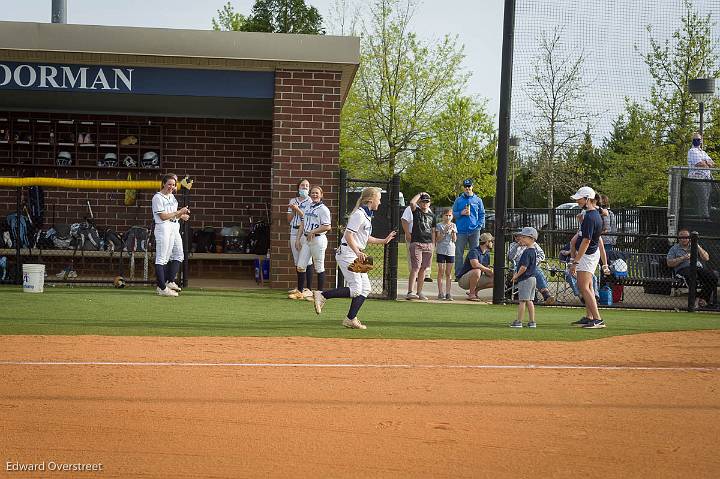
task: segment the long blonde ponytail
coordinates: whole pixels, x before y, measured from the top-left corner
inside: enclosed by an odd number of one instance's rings
[[[375,195],[381,195],[382,190],[378,187],[365,187],[362,191],[360,196],[357,201],[354,209],[352,210],[354,211],[370,201]]]

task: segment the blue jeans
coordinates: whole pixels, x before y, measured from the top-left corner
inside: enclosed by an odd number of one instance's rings
[[[455,244],[455,260],[454,267],[456,278],[464,265],[464,260],[465,256],[464,252],[467,245],[469,250],[479,245],[479,239],[481,232],[479,229],[471,233],[457,233],[457,236]]]
[[[534,276],[536,279],[536,288],[539,290],[547,289],[548,287],[548,283],[546,278],[544,274],[540,268],[538,267],[535,272]]]
[[[578,297],[582,297],[581,296],[579,289],[577,285],[577,277],[573,276],[566,270],[565,273],[565,280],[570,286],[573,291],[574,295]],[[592,278],[592,282],[593,290],[596,296],[598,296],[598,280],[597,276],[593,275]]]

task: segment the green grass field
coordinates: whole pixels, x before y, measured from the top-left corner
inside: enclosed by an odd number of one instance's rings
[[[156,296],[150,288],[131,288],[120,290],[105,288],[47,288],[43,294],[24,294],[19,286],[0,288],[0,335],[32,334],[36,335],[221,336],[295,336],[357,338],[430,339],[504,339],[572,341],[649,332],[712,329],[720,329],[720,315],[699,313],[613,310],[604,314],[608,327],[602,330],[582,330],[568,325],[583,313],[577,308],[537,308],[538,329],[515,330],[507,326],[516,314],[516,307],[479,304],[445,303],[429,303],[371,300],[366,302],[359,316],[369,326],[366,331],[347,330],[339,325],[349,306],[349,299],[329,300],[321,316],[316,316],[311,302],[288,300],[283,292],[266,290],[229,291],[225,290],[191,290],[183,293],[181,298],[163,298]]]

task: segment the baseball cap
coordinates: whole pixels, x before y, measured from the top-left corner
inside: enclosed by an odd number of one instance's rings
[[[473,185],[473,180],[469,178],[463,181],[463,186],[468,187],[474,186]]]
[[[422,202],[429,202],[431,199],[430,195],[426,193],[422,193],[419,197],[419,201]]]
[[[532,239],[537,240],[538,236],[538,233],[536,229],[532,227],[523,227],[521,230],[516,233],[516,235],[524,236],[534,238]]]
[[[589,198],[594,199],[596,195],[595,191],[591,187],[587,186],[582,186],[584,187],[579,188],[575,194],[570,197],[571,199],[576,200],[582,198]]]
[[[479,243],[482,244],[486,243],[490,241],[494,241],[492,234],[485,232],[487,233],[482,233],[479,238]]]

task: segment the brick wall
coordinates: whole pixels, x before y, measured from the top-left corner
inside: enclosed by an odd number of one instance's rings
[[[272,287],[292,289],[296,283],[296,275],[289,246],[289,229],[286,216],[288,202],[296,195],[297,183],[303,178],[309,179],[311,186],[320,185],[324,191],[324,202],[330,208],[333,228],[328,234],[329,243],[325,261],[328,286],[334,284],[336,267],[333,251],[337,245],[336,224],[338,211],[339,125],[341,103],[340,92],[341,73],[328,71],[288,70],[276,70],[272,150],[272,183],[271,270]]]

